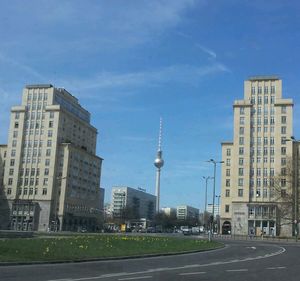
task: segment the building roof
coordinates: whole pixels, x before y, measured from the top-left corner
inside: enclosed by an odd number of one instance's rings
[[[259,75],[255,76],[251,76],[246,80],[251,81],[257,81],[272,80],[280,80],[280,78],[278,76],[274,75]]]
[[[34,84],[30,85],[28,85],[24,86],[28,89],[37,88],[51,88],[54,86],[51,84]]]

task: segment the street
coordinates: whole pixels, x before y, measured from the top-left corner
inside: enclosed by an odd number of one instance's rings
[[[300,268],[298,265],[300,245],[293,243],[286,243],[278,244],[261,241],[225,241],[226,245],[225,248],[207,252],[179,255],[134,259],[98,261],[78,263],[44,264],[36,265],[1,266],[0,270],[1,281],[59,281],[120,280],[211,280],[215,281],[222,280],[273,280],[271,281],[282,280],[288,277],[290,281],[299,280],[300,272]]]

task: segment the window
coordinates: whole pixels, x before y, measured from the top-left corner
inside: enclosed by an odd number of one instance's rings
[[[45,166],[49,166],[50,164],[50,159],[45,159]]]
[[[270,145],[274,145],[275,141],[274,142],[274,137],[270,137]]]
[[[240,107],[240,115],[244,115],[244,107]]]
[[[17,145],[17,140],[13,140],[12,143],[12,147],[16,147]]]
[[[231,149],[226,149],[226,154],[227,156],[231,156]]]
[[[13,178],[9,178],[8,181],[8,185],[12,185],[13,183]]]
[[[230,187],[230,179],[226,179],[226,187]]]
[[[256,186],[259,187],[261,186],[261,180],[262,179],[258,178],[256,180]]]
[[[230,159],[226,159],[226,166],[230,166],[230,164],[231,166]]]
[[[238,186],[243,186],[243,178],[239,178],[238,181]]]
[[[9,174],[11,177],[14,173],[14,169],[9,169]]]
[[[268,137],[264,137],[264,145],[268,145]]]
[[[54,112],[50,112],[49,114],[49,118],[52,119],[54,118]]]
[[[262,190],[258,189],[256,191],[256,197],[260,197],[261,195],[261,191]]]
[[[281,164],[282,166],[286,165],[286,158],[281,158]]]
[[[239,139],[239,143],[240,145],[244,145],[244,137],[240,137]]]
[[[264,86],[264,94],[268,94],[268,86]]]
[[[258,94],[262,94],[262,87],[260,86],[258,86]]]
[[[240,127],[239,130],[239,132],[242,136],[244,133],[244,127]]]
[[[261,176],[261,168],[257,168],[256,174],[257,176]]]
[[[240,125],[244,125],[245,121],[245,117],[240,117]]]
[[[255,94],[255,87],[253,85],[251,88],[251,94]]]
[[[281,155],[286,155],[286,147],[281,147]]]
[[[19,128],[19,122],[15,122],[14,127],[14,128],[18,129],[16,128]]]
[[[260,105],[257,109],[257,115],[261,115],[261,108]]]
[[[47,147],[51,147],[52,146],[52,142],[53,141],[49,140],[47,142]]]
[[[230,190],[228,189],[226,189],[225,193],[225,197],[230,197]]]
[[[44,175],[47,175],[45,176],[49,175],[49,169],[47,168],[45,168],[44,173]]]
[[[13,131],[13,137],[16,138],[18,137],[18,131]]]
[[[281,179],[281,187],[286,187],[286,179]]]
[[[48,130],[48,137],[52,137],[53,133],[53,131],[52,130]]]
[[[245,148],[241,147],[239,149],[239,155],[243,155],[244,153],[244,149]]]
[[[275,92],[275,85],[271,85],[271,94],[274,94]]]
[[[266,116],[264,119],[264,125],[268,125],[268,118]]]
[[[238,197],[243,197],[243,189],[238,189]]]
[[[259,116],[257,119],[257,125],[261,125],[261,118]]]
[[[48,185],[48,178],[44,178],[43,184],[44,186]]]
[[[270,147],[270,155],[274,155],[275,154],[274,149],[274,147]]]
[[[286,176],[286,168],[281,168],[281,176]]]
[[[230,169],[226,169],[226,176],[230,176]]]
[[[287,193],[285,189],[282,189],[281,192],[281,197],[286,197],[287,195]]]
[[[11,156],[14,157],[15,157],[16,153],[16,150],[14,149],[12,150],[11,151]]]
[[[275,120],[274,116],[271,116],[270,119],[270,124],[273,125],[275,124]]]
[[[10,162],[10,166],[14,166],[15,162],[15,159],[11,159]]]
[[[282,145],[286,144],[286,137],[281,137],[281,144],[284,144]]]
[[[262,103],[262,97],[260,96],[258,96],[258,104],[261,105]]]
[[[229,212],[229,208],[230,206],[229,205],[225,205],[225,212],[228,213]]]
[[[239,165],[243,165],[243,161],[244,163],[243,159],[244,160],[243,158],[239,158]]]
[[[51,149],[47,149],[46,152],[46,156],[50,156],[51,154]]]
[[[281,122],[282,124],[286,124],[286,116],[281,116]]]
[[[12,189],[10,188],[8,188],[7,191],[7,195],[10,195],[12,193]]]
[[[282,106],[281,108],[281,112],[282,114],[286,114],[287,110],[286,112],[286,106]]]
[[[53,128],[53,121],[49,121],[49,128]]]
[[[239,176],[243,176],[244,174],[244,169],[243,168],[239,168]]]
[[[270,99],[271,104],[274,104],[275,100],[275,96],[271,95],[271,101]]]
[[[47,195],[47,189],[45,188],[43,188],[42,193],[42,195]]]

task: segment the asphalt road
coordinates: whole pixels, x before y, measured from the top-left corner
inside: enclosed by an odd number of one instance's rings
[[[0,281],[93,281],[98,280],[109,281],[116,280],[120,281],[124,280],[160,280],[164,281],[171,280],[191,280],[232,281],[238,280],[248,281],[259,280],[266,281],[270,280],[275,281],[279,280],[300,281],[300,244],[291,243],[281,244],[269,243],[262,241],[225,241],[226,245],[225,248],[207,252],[170,256],[166,256],[147,258],[76,263],[11,266],[0,266]]]

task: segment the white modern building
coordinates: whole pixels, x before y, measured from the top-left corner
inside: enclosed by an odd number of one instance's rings
[[[172,215],[176,216],[177,210],[176,208],[168,207],[163,207],[162,209],[161,207],[161,212],[166,215],[169,216],[174,216]]]
[[[130,187],[122,186],[112,187],[112,209],[114,218],[137,219],[143,218],[148,219],[153,219],[155,214],[156,200],[156,196],[148,193],[141,189],[135,189]]]
[[[220,206],[217,204],[214,205],[214,212],[213,211],[213,204],[207,204],[207,211],[209,214],[213,214],[214,213],[215,219],[219,214],[220,216]]]
[[[184,220],[195,219],[199,220],[199,209],[186,205],[179,205],[181,206],[177,206],[177,210],[176,215],[178,220]]]
[[[76,98],[63,88],[56,88],[49,84],[44,85],[27,85],[23,91],[22,105],[12,107],[8,140],[6,151],[6,158],[3,183],[1,190],[2,202],[7,202],[9,206],[9,221],[2,221],[1,225],[7,224],[12,230],[34,230],[45,231],[50,229],[55,230],[77,230],[83,227],[94,231],[98,225],[98,219],[101,214],[101,201],[100,183],[102,159],[96,155],[97,129],[90,124],[90,113],[81,106]]]

